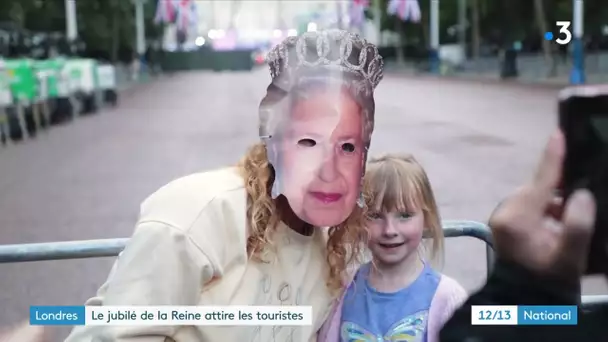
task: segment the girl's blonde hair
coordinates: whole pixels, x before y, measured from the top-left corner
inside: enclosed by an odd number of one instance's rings
[[[247,215],[250,231],[247,243],[247,250],[252,259],[262,262],[264,252],[273,245],[272,236],[280,220],[275,203],[270,194],[275,175],[274,170],[269,162],[265,145],[259,142],[251,147],[239,164],[239,169],[244,180],[247,194]],[[365,238],[362,208],[356,207],[353,212],[345,222],[329,229],[327,245],[327,261],[329,268],[329,273],[327,279],[327,287],[336,293],[341,290],[350,267],[357,262]]]
[[[444,237],[439,212],[429,179],[423,168],[412,155],[404,155],[387,154],[377,157],[371,158],[367,165],[364,181],[364,195],[367,211],[374,211],[383,212],[419,210],[423,211],[425,228],[424,237],[430,238],[430,259],[440,265],[443,261]]]

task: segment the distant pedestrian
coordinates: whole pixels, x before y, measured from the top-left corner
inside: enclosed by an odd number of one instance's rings
[[[138,80],[139,74],[141,69],[141,65],[139,57],[136,53],[135,55],[134,53],[130,68],[131,70],[131,78],[134,82]]]

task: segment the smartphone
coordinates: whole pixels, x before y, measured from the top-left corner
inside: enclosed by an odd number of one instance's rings
[[[591,243],[586,274],[608,274],[608,85],[591,85],[566,88],[559,93],[559,125],[565,136],[566,144],[566,152],[564,164],[561,190],[565,199],[577,189],[586,188],[592,192],[596,200],[597,206],[597,213],[594,234]]]

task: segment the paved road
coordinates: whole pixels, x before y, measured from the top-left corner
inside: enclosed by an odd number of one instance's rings
[[[247,146],[257,140],[256,108],[269,80],[264,69],[251,73],[193,73],[173,76],[159,82],[146,85],[122,101],[120,107],[52,130],[38,139],[0,151],[0,244],[122,237],[130,236],[142,200],[160,186],[175,178],[198,171],[235,163]],[[372,152],[412,152],[426,166],[435,187],[444,218],[485,220],[496,203],[531,174],[542,146],[555,124],[555,92],[548,89],[434,80],[401,76],[387,76],[377,91],[378,114]],[[105,278],[112,263],[111,259],[89,260],[0,265],[0,326],[27,318],[29,305],[79,304],[92,295]],[[484,247],[481,243],[467,238],[459,238],[448,242],[445,270],[471,290],[480,285],[485,275]],[[608,293],[605,285],[598,281],[585,283],[585,293]],[[57,341],[66,334],[66,329],[56,331]]]

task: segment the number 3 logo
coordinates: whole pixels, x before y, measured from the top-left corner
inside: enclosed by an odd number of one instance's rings
[[[560,28],[559,33],[561,34],[565,34],[565,38],[558,38],[554,41],[559,44],[562,45],[568,44],[571,40],[572,38],[572,34],[569,29],[571,22],[569,21],[557,21],[556,24]]]

